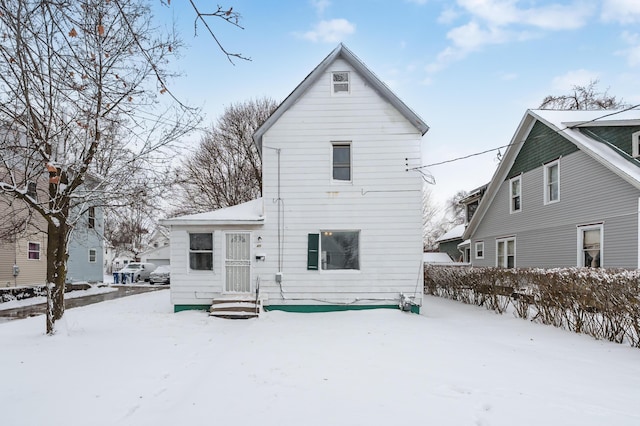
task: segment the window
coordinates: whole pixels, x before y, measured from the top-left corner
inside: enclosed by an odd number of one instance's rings
[[[475,255],[476,259],[483,259],[484,257],[484,242],[480,241],[475,243]]]
[[[506,268],[515,268],[516,246],[515,248],[516,239],[512,237],[510,238],[496,239],[496,266]]]
[[[350,91],[349,76],[349,72],[344,71],[342,72],[332,72],[332,91],[334,94],[339,93],[349,93]]]
[[[359,270],[359,231],[333,231],[327,230],[320,233],[319,244],[320,262],[322,270]],[[313,267],[313,263],[317,264],[317,248],[313,246],[313,242],[317,243],[317,234],[309,234],[308,269],[319,269]],[[315,252],[316,258],[313,258]]]
[[[513,213],[521,211],[521,175],[511,179],[510,182],[510,213]]]
[[[550,163],[549,163],[544,166],[544,203],[547,204],[559,201],[559,160],[556,160]]]
[[[603,225],[601,224],[582,226],[578,227],[578,267],[587,267],[598,268],[602,266],[603,229]]]
[[[91,229],[95,228],[95,207],[92,206],[88,208],[88,225],[89,229]]]
[[[189,265],[191,270],[213,270],[213,233],[191,233],[189,236]]]
[[[635,158],[640,157],[640,131],[632,134],[632,156]]]
[[[89,249],[89,262],[92,263],[96,263],[97,253],[96,249]]]
[[[37,200],[37,187],[36,182],[31,181],[27,183],[27,191],[26,195],[30,197],[34,200]]]
[[[340,181],[351,181],[351,143],[340,142],[338,143],[332,143],[332,172],[333,180]]]
[[[29,242],[28,245],[28,259],[31,260],[39,260],[40,258],[40,243],[33,242]]]

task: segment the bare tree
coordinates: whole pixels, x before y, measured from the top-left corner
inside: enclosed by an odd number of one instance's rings
[[[180,193],[180,203],[175,213],[179,214],[201,212],[236,205],[259,197],[261,193],[262,173],[261,160],[253,139],[253,134],[264,122],[277,107],[277,103],[269,97],[231,105],[227,107],[221,117],[205,133],[195,151],[184,160],[177,173]]]
[[[53,287],[46,332],[54,333],[54,322],[64,314],[64,293],[69,237],[75,225],[89,207],[98,205],[116,207],[129,204],[146,188],[154,184],[149,174],[155,164],[171,152],[172,144],[195,127],[198,121],[197,111],[172,103],[160,102],[163,94],[171,95],[167,85],[172,76],[165,67],[181,44],[174,34],[163,35],[152,25],[150,9],[143,0],[78,0],[73,2],[32,0],[0,0],[0,133],[0,167],[5,171],[0,186],[1,193],[28,205],[29,209],[47,221],[47,280]],[[28,182],[39,182],[44,175],[47,180],[46,188],[39,197],[29,197]]]
[[[570,93],[566,95],[550,95],[545,97],[539,107],[541,109],[581,110],[602,110],[623,108],[627,106],[622,100],[608,94],[608,89],[603,92],[598,89],[599,80],[595,79],[590,81],[586,86],[574,85]]]

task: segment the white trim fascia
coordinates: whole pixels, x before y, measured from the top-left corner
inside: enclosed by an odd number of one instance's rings
[[[463,239],[470,239],[482,219],[488,210],[502,184],[506,179],[509,171],[537,119],[527,110],[522,119],[514,135],[511,140],[502,160],[500,163],[487,187],[487,189],[476,210],[463,235]]]

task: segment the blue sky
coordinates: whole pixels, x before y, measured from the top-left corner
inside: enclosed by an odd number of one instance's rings
[[[157,10],[161,16],[174,18],[188,46],[174,65],[182,71],[183,77],[173,82],[171,90],[182,99],[202,107],[206,115],[205,124],[213,122],[229,104],[265,95],[281,102],[313,68],[342,41],[351,50],[430,126],[423,145],[424,164],[434,163],[508,144],[527,108],[536,108],[546,95],[567,93],[573,85],[587,84],[591,79],[600,79],[600,88],[633,104],[640,103],[640,0],[579,0],[557,1],[529,0],[411,0],[389,1],[369,0],[233,1],[219,4],[225,8],[232,6],[241,14],[242,31],[220,21],[209,21],[226,49],[251,57],[251,61],[236,60],[232,66],[200,27],[198,37],[193,37],[194,14],[186,0],[174,0],[169,8]],[[458,190],[470,190],[489,181],[497,166],[496,151],[449,164],[427,168],[436,181],[431,187],[435,201],[441,204]],[[203,12],[216,4],[206,0],[195,0]]]

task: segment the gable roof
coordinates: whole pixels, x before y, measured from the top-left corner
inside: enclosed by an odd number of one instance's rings
[[[617,111],[595,110],[590,111],[580,110],[527,110],[508,146],[502,161],[493,176],[485,194],[480,203],[463,236],[465,239],[471,237],[482,219],[486,213],[502,183],[506,178],[516,158],[536,121],[541,122],[573,144],[580,150],[635,187],[640,189],[640,162],[606,141],[593,139],[579,130],[580,128],[602,126],[640,126],[640,109],[626,109]]]
[[[208,212],[177,217],[169,219],[165,219],[161,221],[161,225],[220,225],[243,224],[249,225],[252,224],[264,224],[263,198],[258,198],[253,200],[237,205]]]
[[[329,66],[337,59],[341,58],[351,65],[359,74],[376,92],[393,106],[423,135],[427,132],[429,128],[423,120],[391,91],[357,56],[347,48],[344,44],[340,43],[293,91],[278,107],[256,132],[254,133],[253,138],[259,151],[262,152],[262,137],[278,120],[324,73]]]

